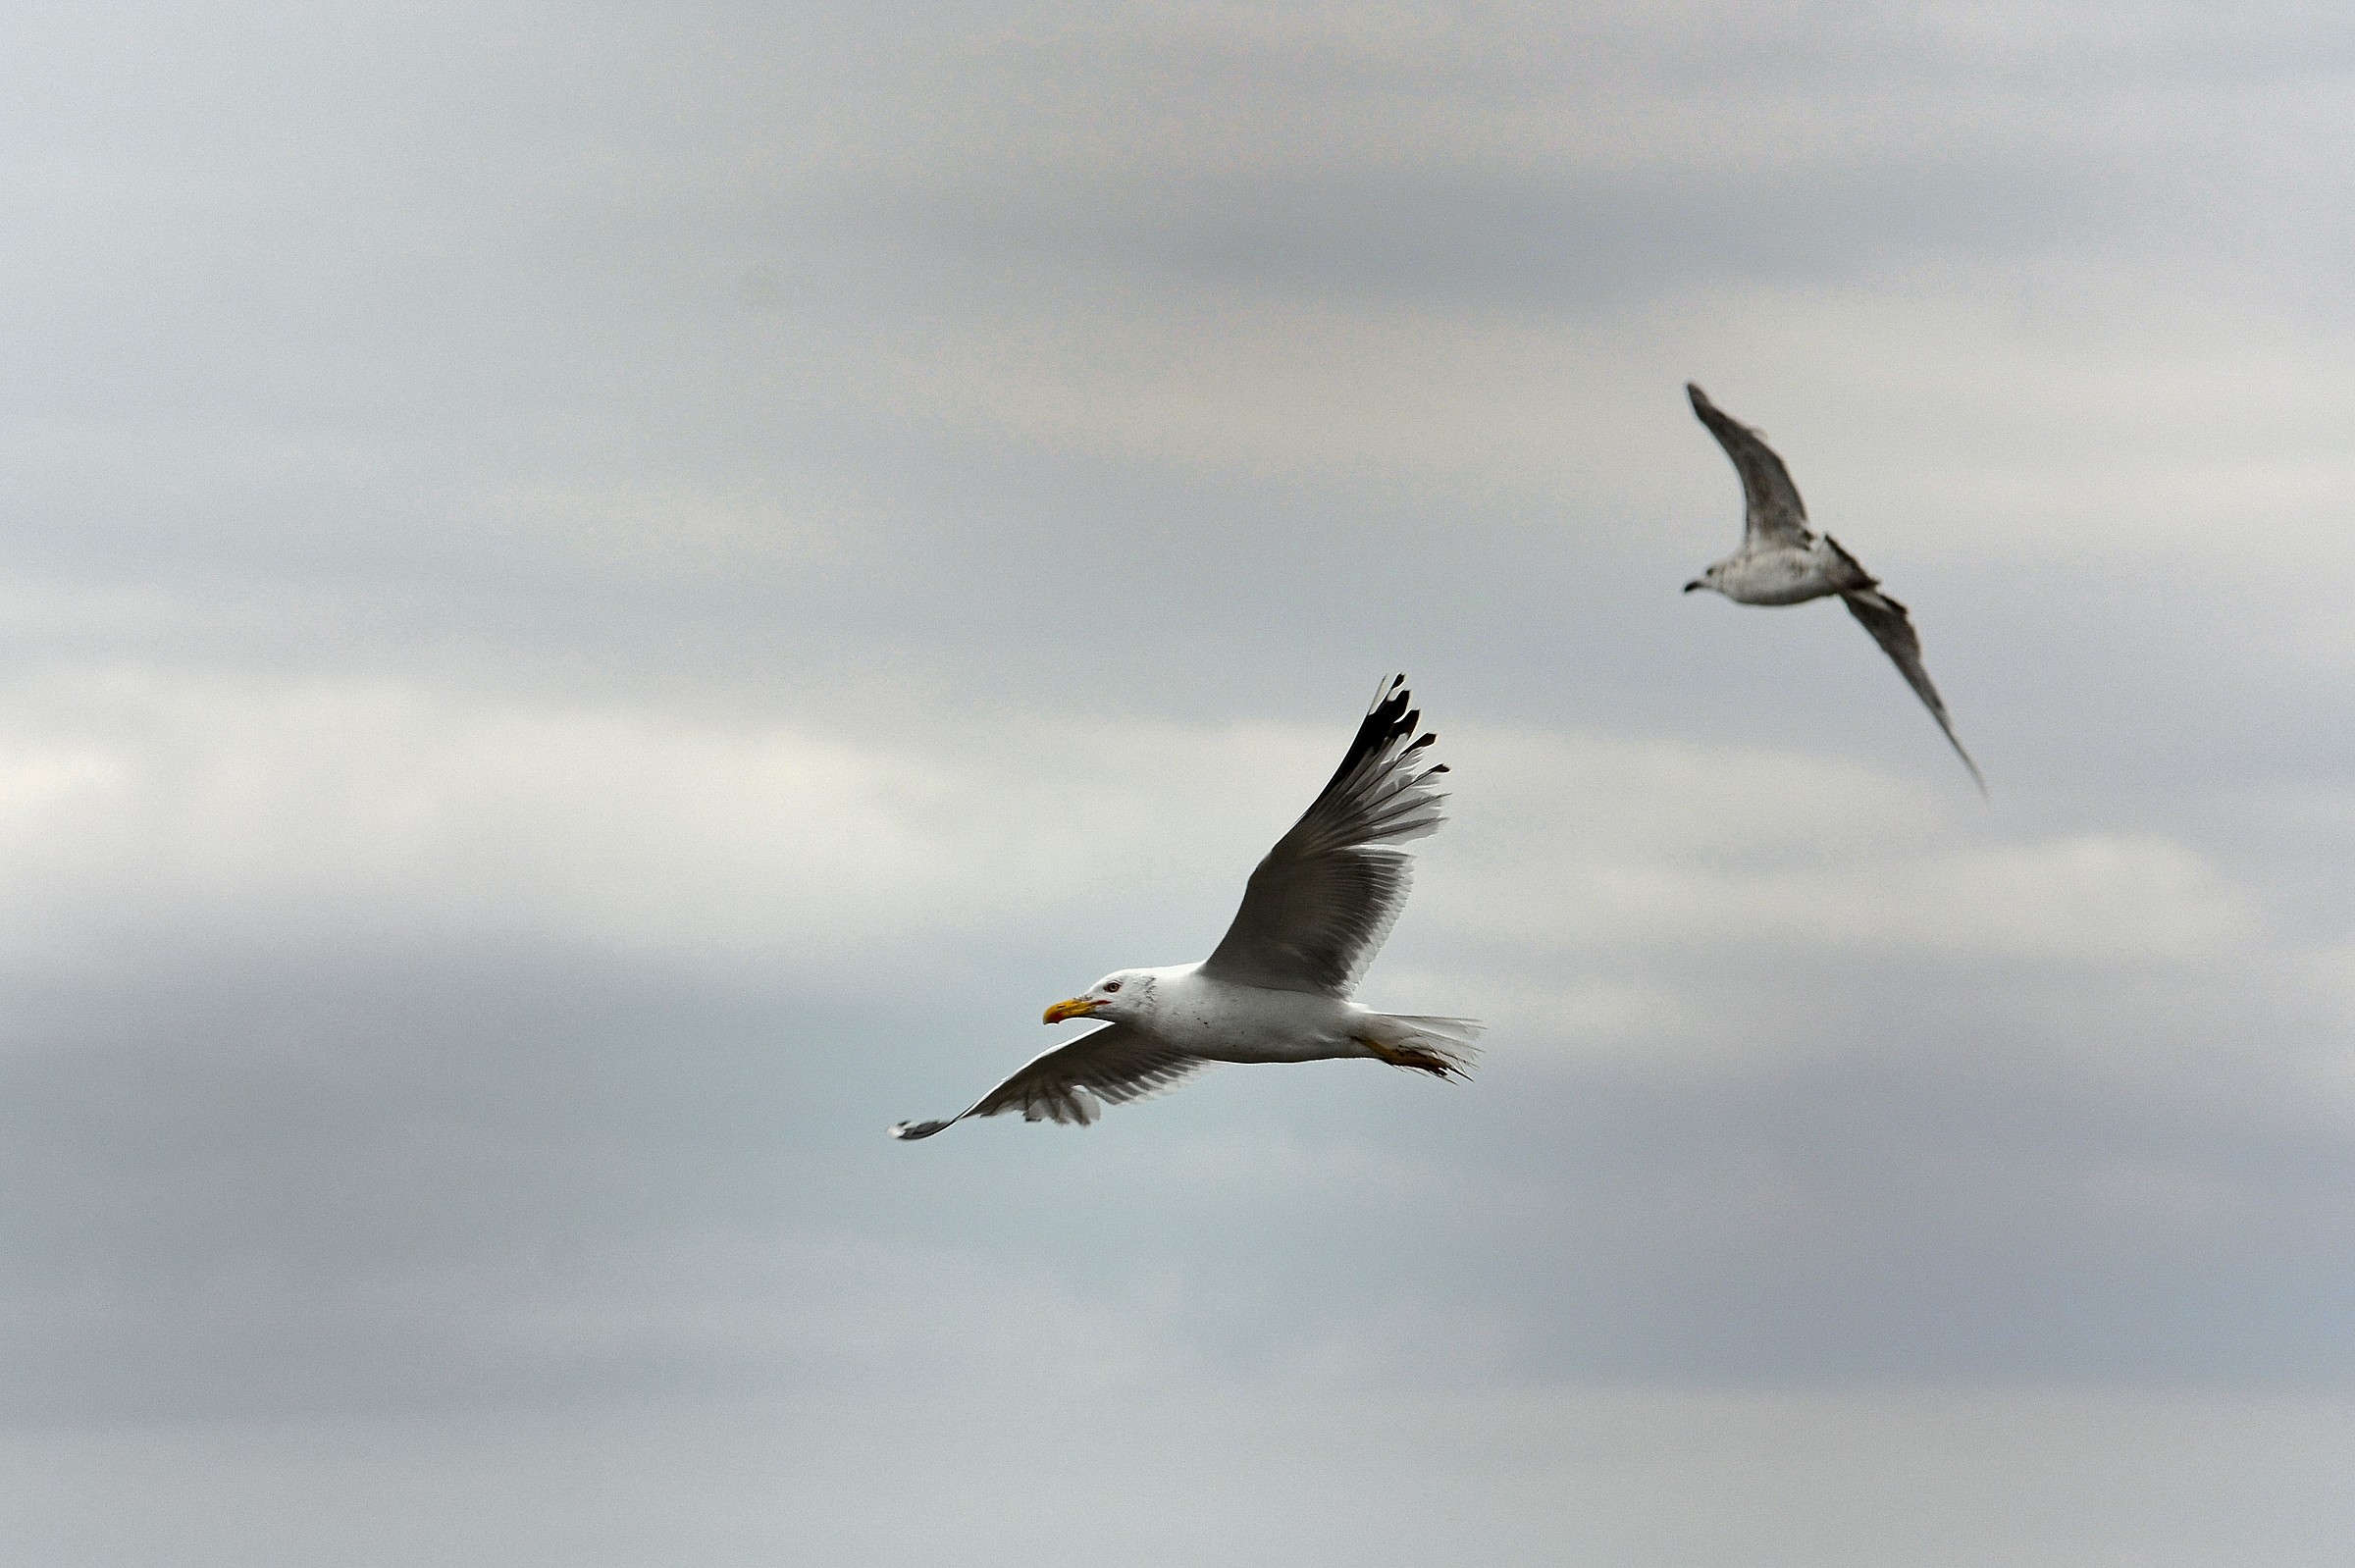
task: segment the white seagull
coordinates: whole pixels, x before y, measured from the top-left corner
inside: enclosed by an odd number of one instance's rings
[[[1043,1015],[1048,1025],[1082,1017],[1107,1020],[1100,1028],[1037,1057],[955,1118],[894,1124],[897,1139],[926,1138],[965,1119],[1020,1110],[1025,1120],[1087,1124],[1099,1116],[1099,1101],[1119,1104],[1165,1091],[1214,1063],[1284,1063],[1365,1057],[1442,1077],[1465,1076],[1482,1024],[1472,1019],[1377,1013],[1347,1000],[1396,919],[1409,891],[1412,858],[1402,846],[1438,829],[1442,796],[1428,786],[1446,767],[1431,760],[1432,733],[1415,738],[1419,717],[1401,677],[1385,681],[1339,766],[1315,802],[1252,871],[1240,909],[1219,946],[1201,963],[1110,972],[1083,995],[1053,1004]]]
[[[1806,527],[1805,506],[1784,463],[1755,430],[1738,423],[1715,406],[1698,385],[1687,384],[1692,407],[1728,454],[1740,477],[1746,499],[1746,533],[1741,547],[1684,587],[1686,593],[1708,588],[1742,604],[1787,605],[1836,594],[1898,668],[1937,722],[1984,795],[1984,779],[1955,734],[1946,709],[1922,663],[1919,641],[1904,605],[1880,592],[1877,580],[1828,535],[1819,538]]]

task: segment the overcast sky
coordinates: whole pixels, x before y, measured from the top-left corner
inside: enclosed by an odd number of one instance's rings
[[[0,1556],[61,1568],[1204,1564],[1944,1568],[2341,1562],[2355,1451],[2355,18],[2342,5],[1394,4],[447,4],[19,7],[0,54]],[[911,1147],[884,1126],[952,1111],[1050,1040],[1038,1013],[1113,967],[1200,958],[1390,668],[1409,673],[1457,793],[1365,1000],[1492,1021],[1480,1073],[1459,1087],[1360,1064],[1232,1069],[1081,1130],[994,1120]],[[1835,605],[1758,611],[1677,589],[1739,538],[1737,480],[1683,399],[1688,378],[1777,443],[1814,515],[1903,598],[1993,800],[1984,804],[1898,675]]]

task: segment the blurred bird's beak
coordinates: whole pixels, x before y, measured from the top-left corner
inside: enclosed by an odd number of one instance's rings
[[[1056,1003],[1045,1011],[1042,1021],[1051,1024],[1085,1016],[1096,1010],[1098,1003],[1086,998],[1073,998]]]
[[[1684,586],[1683,593],[1690,593],[1701,589],[1705,586],[1701,580],[1693,580]]]

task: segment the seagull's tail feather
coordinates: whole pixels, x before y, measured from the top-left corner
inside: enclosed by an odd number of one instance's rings
[[[1485,1031],[1485,1024],[1476,1019],[1449,1017],[1375,1014],[1369,1021],[1376,1026],[1368,1032],[1383,1045],[1415,1056],[1429,1057],[1433,1061],[1398,1064],[1419,1067],[1439,1076],[1467,1077],[1480,1053],[1472,1042]]]
[[[1387,1022],[1420,1032],[1435,1035],[1465,1049],[1471,1049],[1470,1043],[1486,1031],[1486,1024],[1478,1019],[1451,1017],[1379,1014]]]
[[[1842,593],[1870,591],[1879,588],[1879,580],[1871,575],[1853,554],[1848,551],[1828,533],[1821,536],[1823,542],[1852,575],[1840,588]]]

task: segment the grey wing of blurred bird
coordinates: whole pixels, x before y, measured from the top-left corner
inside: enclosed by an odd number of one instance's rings
[[[1806,525],[1805,505],[1783,462],[1754,429],[1745,426],[1718,409],[1698,385],[1688,383],[1687,390],[1696,415],[1709,429],[1734,465],[1741,480],[1746,501],[1746,544],[1809,546],[1815,538]]]
[[[1427,758],[1436,735],[1413,738],[1420,718],[1401,676],[1385,680],[1339,766],[1312,805],[1256,866],[1230,927],[1197,972],[1229,983],[1347,998],[1391,928],[1410,889],[1412,859],[1401,846],[1438,829],[1443,796],[1426,785],[1446,768]]]
[[[986,1117],[1019,1110],[1026,1121],[1090,1125],[1100,1114],[1100,1103],[1119,1104],[1150,1097],[1173,1088],[1212,1064],[1201,1058],[1152,1042],[1123,1024],[1113,1022],[1038,1056],[955,1117],[940,1121],[903,1122],[889,1128],[895,1139],[925,1139],[968,1117]]]
[[[1921,658],[1920,643],[1905,606],[1876,589],[1845,593],[1841,596],[1852,615],[1875,640],[1931,713],[1984,796],[1987,788],[1979,770],[1957,737],[1944,705],[1927,674]]]

